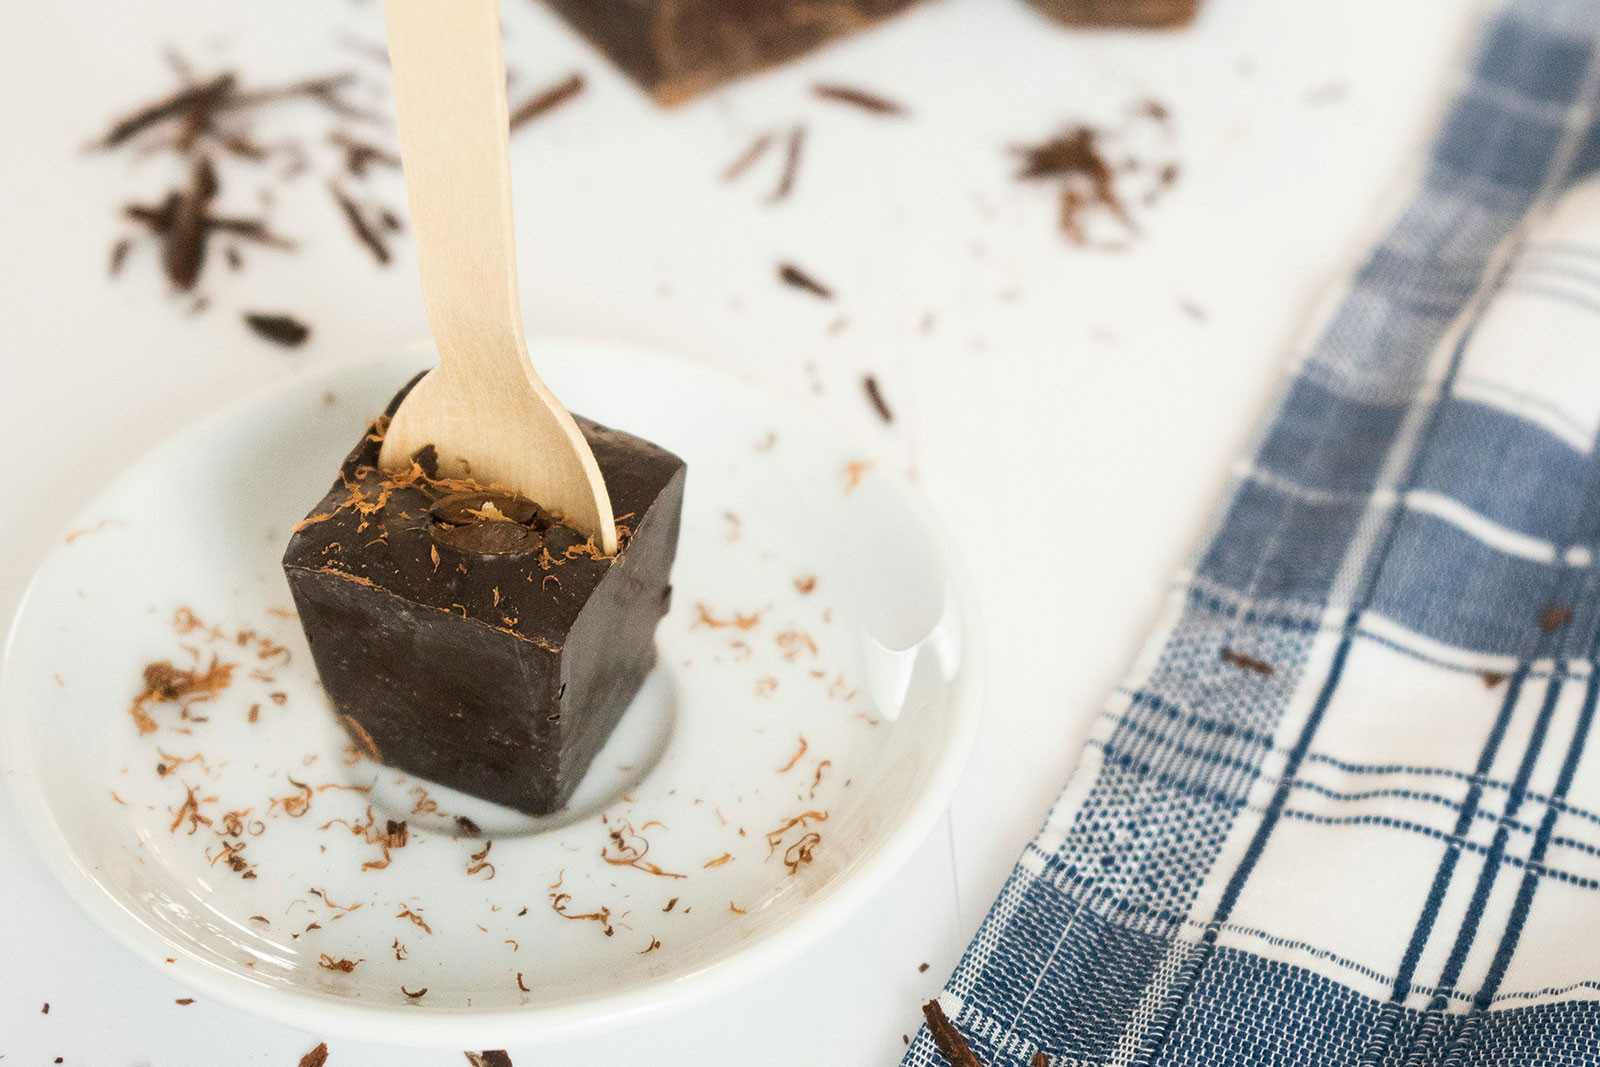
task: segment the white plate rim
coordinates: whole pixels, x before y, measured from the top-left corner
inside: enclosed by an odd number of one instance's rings
[[[279,1023],[324,1035],[392,1045],[451,1048],[542,1044],[606,1033],[712,1001],[771,973],[836,930],[886,887],[927,839],[949,806],[975,741],[986,684],[986,648],[975,588],[948,528],[919,493],[899,478],[887,479],[900,503],[918,519],[936,546],[964,627],[963,664],[951,703],[947,745],[938,752],[921,794],[879,849],[817,895],[816,903],[777,931],[751,937],[749,947],[702,968],[609,995],[560,1004],[503,1009],[432,1012],[338,1000],[293,989],[247,984],[218,966],[192,957],[150,928],[106,891],[72,851],[56,823],[34,769],[23,756],[27,730],[22,710],[13,708],[14,645],[42,574],[61,550],[60,542],[39,562],[12,616],[0,660],[0,719],[4,719],[4,770],[13,804],[36,850],[68,897],[113,939],[167,975],[211,999]],[[248,411],[346,371],[409,352],[432,353],[421,343],[385,355],[327,363],[239,397],[177,429],[120,470],[63,529],[70,530],[93,518],[104,495],[161,451],[186,438],[200,436]],[[676,374],[722,380],[763,394],[814,422],[833,423],[827,414],[737,375],[639,346],[617,342],[554,336],[529,339],[530,350],[542,345],[587,349],[670,366]]]

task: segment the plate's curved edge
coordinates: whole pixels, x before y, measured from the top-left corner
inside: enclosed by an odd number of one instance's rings
[[[922,795],[882,848],[864,860],[842,884],[820,889],[812,906],[786,926],[750,941],[750,947],[696,971],[617,994],[574,1004],[474,1012],[438,1012],[336,1001],[291,989],[249,984],[167,941],[119,904],[71,854],[41,793],[34,768],[26,762],[27,727],[15,704],[13,652],[41,574],[64,547],[59,541],[42,559],[20,598],[0,650],[0,720],[6,742],[0,768],[25,831],[50,872],[71,900],[116,941],[168,976],[217,1001],[272,1021],[327,1036],[429,1048],[542,1044],[591,1036],[664,1017],[715,999],[776,970],[843,925],[903,869],[946,811],[975,743],[987,669],[984,630],[973,583],[948,528],[919,493],[899,479],[888,478],[891,490],[930,532],[954,590],[963,630],[962,666],[951,707],[949,743],[940,750]],[[430,355],[423,345],[375,359],[346,361],[315,368],[237,399],[177,430],[126,467],[118,480],[185,440],[270,401],[345,372]],[[748,379],[622,342],[543,338],[530,341],[530,347],[570,348],[660,364],[774,396]],[[94,514],[115,481],[98,493],[64,529]],[[803,418],[833,424],[831,419],[780,395],[780,403],[803,410]]]

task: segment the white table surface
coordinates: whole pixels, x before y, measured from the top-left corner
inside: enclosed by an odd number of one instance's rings
[[[1147,631],[1169,580],[1202,530],[1317,301],[1377,224],[1437,112],[1478,11],[1459,0],[1208,1],[1193,30],[1150,36],[1063,32],[1011,0],[936,0],[876,31],[668,114],[657,111],[541,7],[505,0],[514,98],[581,69],[586,93],[513,138],[523,289],[529,332],[611,337],[664,347],[812,401],[852,427],[884,466],[911,472],[949,522],[967,532],[990,640],[986,725],[946,822],[873,905],[797,961],[728,999],[605,1038],[512,1053],[518,1063],[557,1067],[647,1058],[652,1064],[880,1064],[893,1061],[1072,768],[1086,727]],[[77,510],[127,462],[197,414],[310,367],[392,351],[426,333],[409,244],[382,270],[348,237],[319,181],[285,187],[273,212],[277,228],[307,238],[298,254],[253,253],[244,273],[207,272],[210,310],[193,316],[166,292],[147,247],[113,283],[104,268],[122,202],[163,192],[174,177],[165,160],[84,154],[81,147],[124,109],[171,86],[161,49],[176,46],[203,71],[231,66],[258,83],[362,63],[340,38],[381,41],[381,6],[369,0],[58,2],[14,6],[0,42],[0,452],[12,466],[0,516],[0,612],[9,617],[34,567]],[[0,1052],[7,1064],[290,1065],[318,1039],[206,1001],[176,1007],[187,990],[118,947],[69,904],[23,838],[0,791]],[[1182,176],[1127,252],[1076,250],[1056,231],[1054,196],[1012,181],[1007,149],[1076,119],[1112,123],[1146,96],[1170,107]],[[730,186],[716,176],[759,130],[803,119],[810,139],[793,198],[765,205],[774,163]],[[809,97],[819,79],[862,85],[910,103],[910,120],[879,120]],[[257,341],[238,324],[240,310],[290,310],[315,327],[311,342],[292,354]],[[463,1063],[456,1055],[334,1041],[335,1066]],[[796,261],[838,291],[829,305],[775,282],[778,260]],[[861,373],[876,373],[898,420],[882,426],[858,386]],[[279,129],[324,130],[322,113],[293,107]],[[220,206],[253,211],[242,179]],[[404,204],[398,181],[381,185],[391,203]],[[998,526],[996,515],[1024,516],[1022,529]]]

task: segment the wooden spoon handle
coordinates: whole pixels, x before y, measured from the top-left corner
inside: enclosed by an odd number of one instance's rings
[[[508,142],[508,118],[497,0],[386,0],[385,7],[405,175],[426,311],[444,370],[460,382],[481,381],[487,385],[504,375],[532,375],[523,340],[517,287]]]

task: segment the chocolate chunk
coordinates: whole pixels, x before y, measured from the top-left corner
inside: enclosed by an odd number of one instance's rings
[[[787,61],[836,38],[849,34],[912,5],[913,0],[602,0],[549,0],[550,6],[662,105],[674,105],[737,77]]]
[[[508,515],[452,525],[437,518],[469,514],[462,493],[482,502],[496,495],[467,481],[441,481],[423,465],[398,475],[377,469],[381,432],[366,434],[341,467],[340,478],[293,535],[283,563],[319,674],[337,713],[359,726],[386,764],[533,815],[563,806],[655,663],[654,631],[666,608],[666,590],[677,543],[685,474],[683,460],[637,437],[578,418],[619,515],[627,517],[618,555],[603,557],[581,533],[553,520],[543,533],[509,517],[527,514],[532,502],[495,504]]]

